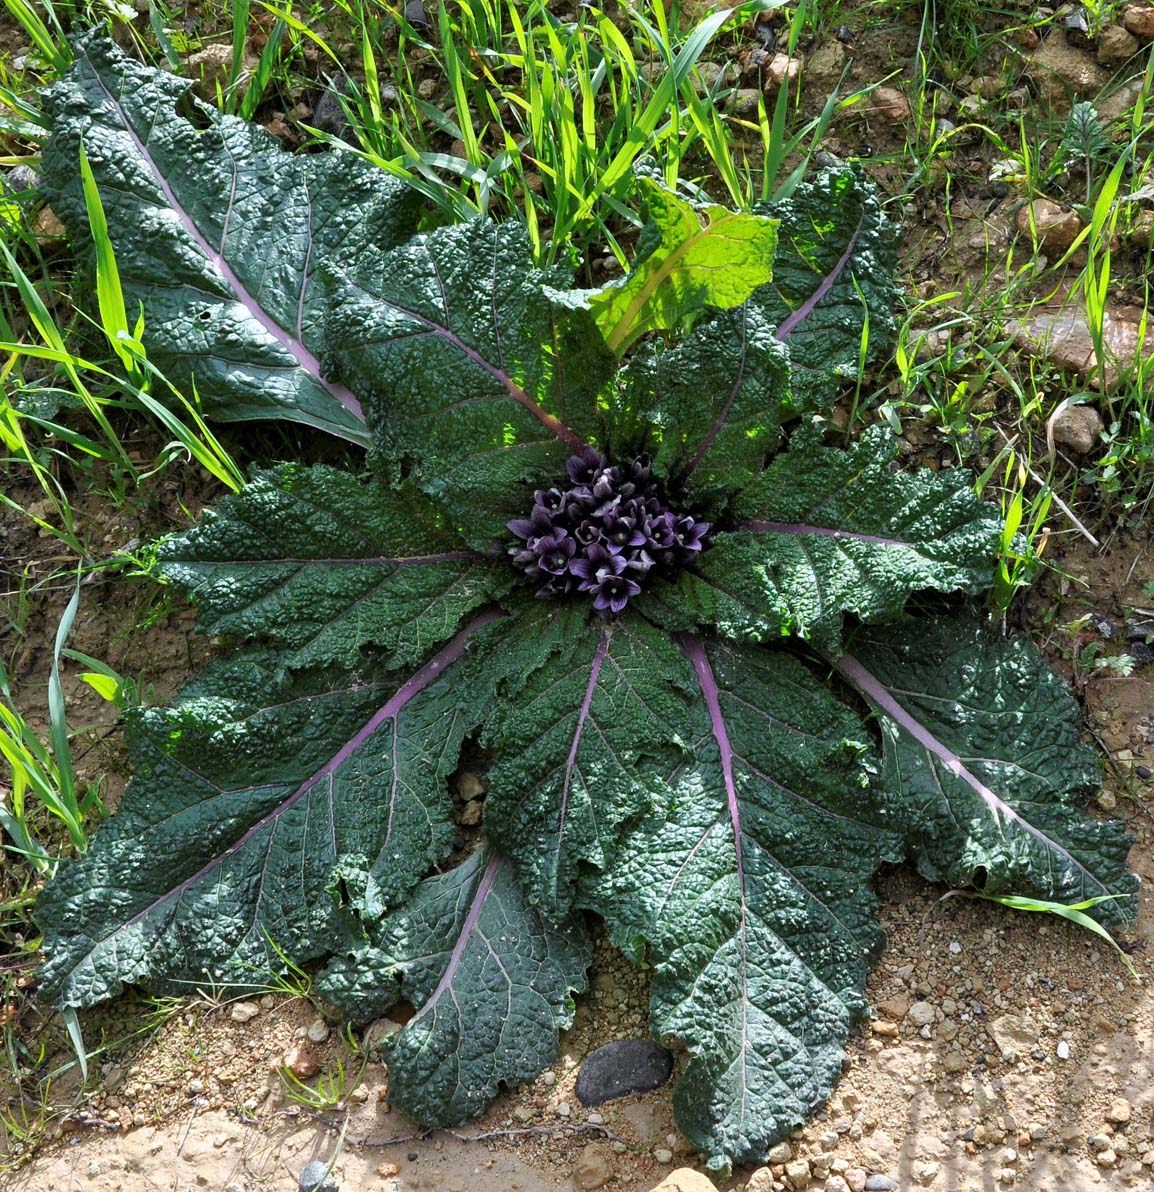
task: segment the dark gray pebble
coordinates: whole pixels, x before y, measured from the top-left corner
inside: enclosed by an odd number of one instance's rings
[[[590,1107],[630,1093],[651,1091],[665,1084],[672,1074],[673,1058],[669,1051],[650,1039],[630,1039],[607,1043],[589,1055],[581,1066],[576,1084],[576,1096],[583,1105]]]
[[[1139,778],[1146,780],[1154,776],[1154,771],[1152,771],[1150,767],[1143,765],[1138,765],[1136,768],[1136,773]]]
[[[39,188],[40,182],[40,176],[35,170],[25,164],[20,164],[7,171],[6,178],[9,189],[16,192]]]
[[[339,1186],[335,1179],[328,1172],[328,1164],[317,1159],[308,1163],[302,1171],[299,1178],[299,1187],[302,1192],[339,1192]]]
[[[897,1182],[893,1178],[880,1174],[872,1174],[867,1177],[865,1185],[866,1192],[893,1192],[898,1186]]]

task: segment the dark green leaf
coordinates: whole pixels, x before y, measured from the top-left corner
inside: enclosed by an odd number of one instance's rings
[[[171,707],[141,710],[130,723],[129,742],[136,773],[116,816],[97,834],[86,857],[63,867],[37,903],[48,958],[41,972],[40,991],[59,1006],[84,1006],[114,995],[127,983],[148,983],[153,990],[182,993],[217,985],[259,987],[284,966],[273,945],[299,963],[332,952],[341,919],[340,899],[329,892],[341,880],[358,886],[361,906],[377,908],[397,902],[414,886],[424,868],[446,855],[453,834],[446,778],[456,768],[461,740],[483,714],[483,694],[466,688],[451,665],[490,616],[483,614],[405,682],[378,665],[358,675],[314,670],[289,679],[274,657],[254,654],[214,666]]]
[[[675,346],[666,348],[658,342],[640,346],[627,365],[619,406],[613,416],[627,438],[631,427],[656,427],[652,449],[655,467],[677,486],[689,481],[697,507],[723,499],[752,480],[779,443],[781,422],[788,414],[788,355],[762,316],[749,304],[736,310],[715,313]]]
[[[860,361],[875,362],[889,350],[895,324],[891,311],[899,296],[894,280],[897,261],[898,228],[884,216],[876,191],[858,165],[821,170],[812,180],[799,185],[788,199],[759,206],[758,211],[780,220],[773,281],[758,290],[750,301],[790,347],[792,396],[800,408],[818,409],[830,404],[840,380],[857,378]]]
[[[692,1058],[673,1095],[678,1126],[716,1169],[763,1161],[768,1147],[786,1136],[827,1098],[839,1073],[849,1024],[864,1011],[864,981],[869,961],[882,944],[868,880],[880,862],[900,856],[899,839],[883,829],[885,812],[869,782],[872,767],[862,723],[792,658],[766,650],[685,640],[699,683],[687,728],[697,755],[670,772],[666,799],[630,835],[613,870],[585,890],[592,905],[608,917],[618,941],[634,954],[644,947],[653,966],[652,1021],[655,1034],[683,1041]]]
[[[584,990],[592,949],[579,915],[553,928],[527,903],[508,861],[482,848],[452,871],[423,881],[407,904],[371,930],[371,943],[332,963],[318,983],[321,993],[366,1022],[403,997],[418,1008],[389,1046],[389,1100],[423,1124],[453,1126],[482,1111],[501,1087],[533,1079],[557,1057],[558,1031],[572,1025],[572,993]]]
[[[348,383],[367,398],[381,461],[393,471],[407,458],[416,462],[415,480],[427,491],[449,501],[470,540],[481,546],[503,534],[503,521],[521,510],[511,504],[552,472],[563,475],[564,458],[597,435],[597,396],[614,367],[588,312],[551,300],[552,288],[565,279],[534,268],[525,231],[519,227],[478,222],[436,230],[386,254],[367,251],[354,263],[332,270],[329,341]]]
[[[392,651],[391,665],[413,665],[454,633],[467,613],[507,592],[513,573],[506,560],[472,551],[438,524],[439,509],[419,493],[391,491],[331,468],[284,465],[256,475],[239,495],[227,498],[197,526],[162,543],[159,553],[161,573],[196,599],[202,628],[210,632],[265,638],[284,648],[282,663],[293,666],[336,661],[352,666],[366,644]]]
[[[895,441],[883,430],[867,432],[848,452],[822,447],[812,435],[796,436],[791,450],[776,457],[764,472],[732,501],[731,514],[737,529],[717,535],[714,549],[704,554],[698,567],[679,576],[671,593],[655,593],[662,606],[673,606],[663,620],[673,628],[678,604],[683,618],[715,625],[724,635],[766,641],[788,632],[797,633],[828,649],[837,646],[845,613],[873,622],[900,611],[911,593],[926,589],[974,592],[987,586],[1003,532],[996,507],[975,497],[968,472],[958,470],[895,472],[889,466],[897,454]]]
[[[286,417],[359,442],[368,442],[359,399],[327,375],[321,365],[323,290],[317,270],[396,244],[412,230],[412,203],[403,186],[355,157],[333,153],[292,156],[260,127],[221,114],[194,99],[190,82],[141,65],[98,35],[77,38],[74,69],[45,94],[54,133],[44,149],[44,188],[54,207],[91,254],[79,169],[81,141],[99,188],[119,266],[130,323],[143,303],[149,357],[181,388],[191,379],[207,414],[227,421]]]
[[[682,754],[685,745],[675,725],[680,703],[674,685],[692,680],[688,668],[666,635],[634,617],[599,624],[582,609],[564,608],[519,616],[516,632],[495,647],[485,673],[495,682],[503,675],[502,698],[486,728],[485,740],[496,748],[485,822],[493,840],[512,856],[531,899],[555,920],[571,906],[572,884],[583,864],[603,869],[613,854],[622,822],[649,806],[648,775],[667,772]]]
[[[903,831],[924,875],[957,887],[978,886],[984,893],[1029,896],[1070,904],[1106,894],[1133,894],[1138,882],[1124,867],[1130,842],[1120,821],[1094,821],[1081,810],[1100,784],[1094,752],[1079,743],[1081,714],[1072,694],[1026,639],[1005,639],[987,631],[974,614],[918,617],[859,631],[835,667],[878,711],[884,741],[884,779],[895,827]],[[1105,919],[1133,917],[1133,899],[1100,903],[1095,912]]]

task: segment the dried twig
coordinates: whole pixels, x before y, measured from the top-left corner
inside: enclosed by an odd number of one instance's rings
[[[1097,550],[1102,549],[1099,541],[1082,523],[1075,515],[1067,504],[1057,495],[1052,486],[1027,463],[1022,464],[1035,482],[1041,487],[1049,490],[1053,503],[1057,505],[1073,525],[1092,545]],[[1008,446],[1012,447],[1013,443],[999,425],[995,424],[996,429]]]
[[[466,1134],[450,1129],[429,1129],[416,1133],[394,1136],[385,1139],[347,1138],[346,1145],[359,1148],[382,1148],[406,1143],[427,1141],[438,1133],[444,1133],[458,1141],[468,1143],[504,1138],[554,1135],[558,1129],[577,1134],[593,1134],[611,1141],[626,1142],[604,1124],[559,1122],[555,1124],[491,1130],[470,1134]],[[299,1110],[295,1108],[280,1111],[279,1116],[297,1117],[304,1116],[330,1129],[342,1129],[342,1122],[308,1110]]]

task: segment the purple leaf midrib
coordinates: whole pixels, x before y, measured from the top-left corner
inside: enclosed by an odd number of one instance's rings
[[[180,563],[188,566],[207,565],[228,567],[293,565],[297,566],[318,565],[330,566],[393,565],[400,567],[449,561],[475,561],[501,557],[504,552],[485,552],[469,550],[457,550],[437,554],[389,557],[380,556],[340,557],[296,557],[282,556],[267,558],[185,558],[164,558],[163,563]]]
[[[739,524],[739,528],[752,532],[780,533],[784,534],[825,536],[840,539],[851,539],[881,545],[911,547],[916,544],[907,541],[851,531],[803,523],[793,523],[762,521],[752,521]]]
[[[174,214],[202,253],[224,278],[226,283],[258,323],[286,348],[305,372],[358,420],[364,422],[363,410],[359,402],[347,388],[324,377],[318,359],[303,342],[281,326],[256,300],[220,251],[211,244],[177,198],[171,186],[133,126],[120,99],[111,93],[95,64],[91,64],[93,77],[116,113],[124,129]],[[226,228],[231,218],[232,196],[226,214]],[[303,277],[301,299],[303,303],[303,288],[308,279]]]
[[[743,382],[748,344],[747,326],[748,312],[747,305],[742,306],[742,342],[740,358],[734,383],[724,405],[698,447],[686,470],[687,475],[692,473],[699,465],[727,421]]]
[[[476,929],[503,858],[495,854],[488,862],[476,889],[447,965],[437,985],[429,997],[409,1021],[405,1028],[410,1027],[430,1011],[452,983],[472,936]]]
[[[741,813],[732,766],[734,753],[728,737],[727,725],[720,704],[720,690],[700,638],[682,634],[678,639],[694,667],[710,719],[712,734],[718,747],[729,815],[733,832],[740,915],[738,933],[740,937],[742,1025],[740,1047],[743,1090],[748,1087],[746,1072],[746,1055],[748,1043],[748,981],[747,902],[744,872]]]
[[[590,674],[578,716],[572,741],[565,765],[553,871],[554,895],[557,893],[571,782],[581,741],[590,712],[593,698],[599,679],[600,672],[611,641],[612,631],[607,625],[603,630],[590,667]]]
[[[843,654],[839,659],[829,659],[837,672],[924,749],[938,757],[955,777],[972,789],[988,807],[998,823],[1002,817],[1017,824],[1021,829],[1063,858],[1094,886],[1109,893],[1107,886],[1087,869],[1068,849],[1024,818],[965,766],[961,758],[927,728],[894,697],[888,687],[852,655]]]
[[[866,212],[864,207],[858,224],[850,238],[845,250],[830,273],[825,276],[809,297],[788,316],[778,327],[776,335],[779,340],[785,341],[802,321],[806,319],[831,290],[850,261],[865,223]]]
[[[343,281],[373,303],[378,303],[424,326],[428,333],[438,336],[499,383],[516,402],[537,419],[571,450],[578,451],[588,445],[583,438],[536,402],[500,367],[487,360],[481,353],[463,340],[448,326],[386,297],[369,292],[342,273]],[[394,337],[387,341],[381,341],[378,346],[393,342]]]
[[[387,721],[397,716],[407,703],[432,683],[464,653],[469,636],[504,614],[500,610],[492,609],[481,614],[467,625],[444,647],[399,687],[390,699],[312,775],[301,782],[290,795],[243,833],[232,845],[203,865],[194,873],[138,911],[97,943],[103,945],[148,915],[161,904],[180,897],[199,880],[237,854],[246,844],[271,823],[275,823],[323,780],[330,777]]]

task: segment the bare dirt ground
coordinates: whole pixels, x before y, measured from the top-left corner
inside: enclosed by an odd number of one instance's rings
[[[1154,667],[1126,677],[1077,665],[1079,638],[1058,628],[1091,611],[1118,621],[1152,601],[1142,590],[1154,577],[1150,532],[1111,534],[1108,550],[1097,554],[1056,516],[1049,572],[1014,611],[1078,688],[1103,757],[1102,812],[1124,816],[1134,837],[1131,865],[1145,879],[1137,928],[1122,940],[1138,978],[1107,944],[1071,924],[959,897],[947,898],[904,867],[885,873],[878,887],[888,946],[868,985],[877,1018],[852,1035],[835,1097],[765,1170],[740,1172],[724,1187],[759,1192],[803,1187],[860,1192],[867,1173],[889,1176],[895,1187],[959,1192],[1013,1188],[1042,1192],[1151,1187],[1154,1177],[1154,819],[1149,766],[1154,767]],[[600,1187],[646,1190],[695,1157],[672,1123],[671,1086],[587,1111],[573,1093],[582,1058],[606,1040],[646,1035],[647,981],[602,941],[592,981],[556,1064],[535,1083],[503,1095],[482,1118],[455,1132],[424,1133],[389,1107],[387,1071],[343,1042],[338,1023],[317,1026],[324,1008],[284,992],[269,992],[246,1021],[237,1021],[235,1005],[195,998],[176,1007],[129,999],[84,1019],[95,1077],[82,1095],[73,1069],[52,1086],[47,1126],[28,1162],[0,1178],[0,1189],[24,1192],[291,1192],[309,1160],[329,1162],[343,1192],[517,1190],[544,1192]],[[139,677],[152,699],[168,695],[207,655],[186,607],[166,608],[145,581],[87,585],[72,645]],[[959,161],[952,206],[926,205],[907,214],[907,279],[925,288],[997,276],[1020,198],[986,190],[989,150],[975,146],[972,160]],[[802,83],[817,97],[850,58],[849,84],[876,81],[911,58],[917,41],[910,26],[862,32],[852,50],[833,40],[806,48]],[[33,596],[14,664],[22,703],[38,724],[55,625],[71,589],[46,581]],[[89,726],[79,763],[85,774],[102,774],[107,800],[114,805],[126,775],[112,709],[78,683],[73,666],[65,674],[72,722]],[[104,550],[164,531],[213,497],[196,478],[171,482],[146,518],[101,507],[99,494],[80,501],[86,517],[105,528]],[[0,553],[12,575],[51,576],[56,547],[10,513],[0,520]],[[899,143],[901,129],[877,114],[838,126],[829,147],[846,155]],[[34,986],[23,976],[24,1030],[45,1044],[44,1072],[69,1062],[67,1040],[34,1009]],[[287,1052],[307,1045],[318,1070],[312,1107],[283,1075]],[[37,1113],[0,1079],[0,1099],[13,1114]],[[21,1140],[0,1134],[0,1159],[19,1156]],[[916,450],[924,455],[937,432],[922,426]],[[991,71],[1021,49],[1008,46]]]

